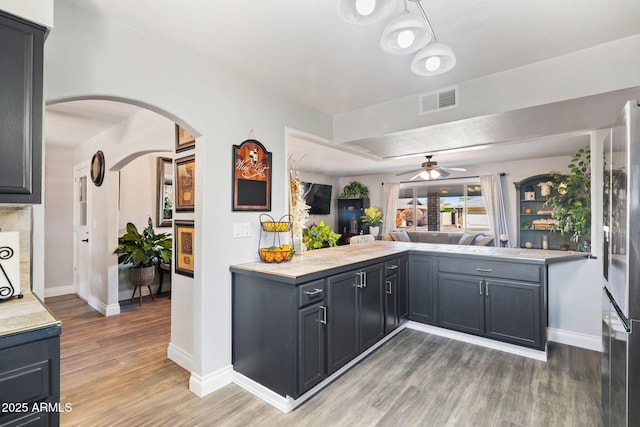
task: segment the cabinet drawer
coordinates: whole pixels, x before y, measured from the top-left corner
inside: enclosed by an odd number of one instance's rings
[[[388,276],[393,275],[398,273],[399,265],[399,259],[392,259],[394,260],[386,261],[385,264],[385,276]]]
[[[512,263],[455,258],[440,258],[438,267],[440,272],[445,272],[477,275],[485,277],[496,277],[523,281],[536,282],[540,282],[540,266],[525,264]]]
[[[325,296],[325,292],[324,279],[313,281],[299,286],[299,308],[303,307],[310,304],[318,302],[323,300]]]

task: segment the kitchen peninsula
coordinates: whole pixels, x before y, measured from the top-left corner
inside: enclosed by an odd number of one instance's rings
[[[238,384],[254,392],[258,383],[274,394],[263,398],[284,411],[292,409],[405,327],[430,327],[521,347],[544,355],[547,339],[547,264],[585,259],[588,254],[572,252],[380,241],[374,243],[323,249],[296,255],[290,262],[279,264],[253,262],[231,266],[233,289],[233,364]]]
[[[0,303],[0,402],[5,406],[0,413],[0,425],[17,425],[32,424],[52,426],[59,426],[60,376],[60,344],[61,322],[55,319],[38,299],[30,292],[25,292],[23,298],[16,298]]]

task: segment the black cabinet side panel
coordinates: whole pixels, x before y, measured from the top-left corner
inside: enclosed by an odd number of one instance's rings
[[[293,396],[296,392],[296,371],[297,349],[296,343],[297,331],[297,307],[296,290],[294,286],[282,284],[274,281],[233,273],[233,360],[234,370],[284,396],[288,395]]]

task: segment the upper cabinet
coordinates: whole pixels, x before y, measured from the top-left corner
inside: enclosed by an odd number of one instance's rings
[[[45,28],[28,22],[0,11],[0,177],[0,203],[41,204],[43,117],[43,51]]]

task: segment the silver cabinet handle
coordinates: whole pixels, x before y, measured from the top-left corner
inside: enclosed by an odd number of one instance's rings
[[[320,308],[323,312],[323,317],[320,321],[320,323],[325,324],[327,324],[327,307],[323,306],[320,306]]]
[[[386,269],[390,270],[394,270],[398,268],[398,265],[389,265],[391,266],[386,266]]]
[[[366,288],[367,286],[367,276],[365,272],[360,273],[362,274],[363,280],[363,287]]]
[[[484,280],[480,280],[479,283],[479,295],[482,296],[483,294],[483,287],[482,287]]]
[[[485,286],[486,292],[486,297],[489,297],[490,293],[489,295],[489,287],[490,283],[489,282],[485,282],[486,284],[486,288]]]
[[[476,271],[481,272],[485,272],[489,273],[492,272],[492,269],[488,268],[476,268]]]
[[[362,280],[362,274],[361,272],[357,272],[356,274],[355,272],[356,277],[356,281],[355,286],[359,288],[360,288],[364,287],[362,285],[363,278]]]
[[[386,293],[390,295],[392,294],[392,282],[390,281],[385,281],[386,289]]]
[[[315,291],[305,291],[305,294],[309,296],[311,296],[319,294],[323,292],[323,289],[319,289],[317,288],[313,290]]]

